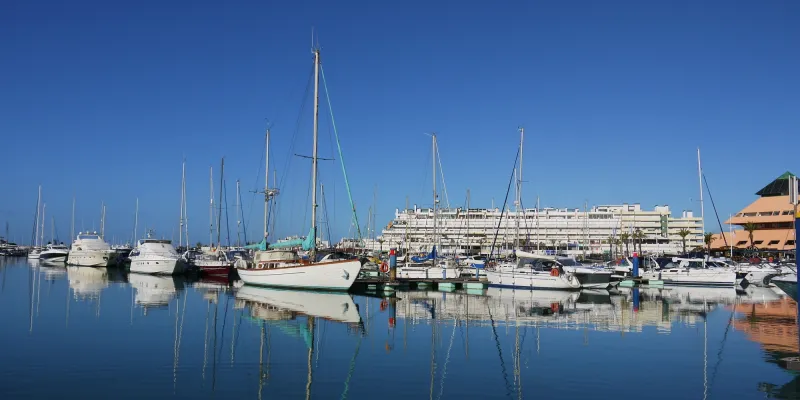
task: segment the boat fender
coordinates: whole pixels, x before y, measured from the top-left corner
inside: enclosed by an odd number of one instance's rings
[[[388,302],[386,299],[382,299],[380,303],[380,311],[386,311],[388,307]]]
[[[389,269],[388,263],[385,261],[383,262],[382,262],[380,267],[380,271],[384,273],[388,273]]]

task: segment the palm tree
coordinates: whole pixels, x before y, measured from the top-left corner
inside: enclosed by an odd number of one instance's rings
[[[625,255],[627,256],[629,253],[629,241],[631,237],[630,233],[624,232],[619,235],[621,240],[625,247]]]
[[[680,230],[676,233],[681,237],[682,240],[683,254],[686,254],[686,237],[691,234],[691,233],[692,232],[685,228],[684,228]]]
[[[754,247],[754,237],[753,233],[757,230],[757,225],[752,222],[748,222],[743,225],[744,230],[748,232],[748,235],[751,247]]]
[[[708,232],[704,234],[704,242],[706,246],[706,250],[709,255],[710,255],[711,251],[711,244],[713,240],[714,234],[710,232]]]
[[[609,257],[612,259],[614,259],[613,245],[615,241],[615,239],[613,236],[609,236],[606,240],[609,246]]]
[[[639,252],[641,255],[642,251],[642,243],[645,237],[645,234],[640,229],[636,229],[633,233],[632,238],[633,236],[634,244],[634,251],[636,251],[636,244],[638,241],[639,248]]]

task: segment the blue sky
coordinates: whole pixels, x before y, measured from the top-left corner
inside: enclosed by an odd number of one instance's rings
[[[136,197],[140,199],[140,233],[145,225],[170,238],[176,230],[179,212],[181,159],[186,158],[191,241],[208,240],[209,166],[214,166],[217,181],[220,160],[224,155],[231,233],[235,237],[235,179],[241,180],[249,240],[261,232],[261,204],[250,191],[263,185],[261,158],[267,119],[273,126],[271,169],[277,169],[281,189],[277,235],[302,234],[308,230],[309,161],[292,154],[310,155],[312,108],[307,88],[312,69],[311,28],[318,34],[332,104],[360,220],[364,224],[376,191],[378,227],[386,224],[409,197],[410,204],[430,205],[430,140],[423,133],[436,131],[451,205],[463,205],[466,188],[471,189],[473,207],[502,202],[518,141],[517,126],[526,127],[524,204],[531,207],[539,194],[543,206],[568,207],[614,203],[669,204],[674,210],[699,209],[695,148],[702,148],[704,168],[720,213],[726,216],[754,200],[754,192],[786,170],[800,171],[792,149],[800,122],[800,25],[800,3],[792,1],[698,1],[428,2],[227,2],[215,1],[63,2],[11,0],[0,5],[0,98],[4,192],[0,199],[0,219],[10,222],[12,240],[29,241],[38,184],[42,184],[49,217],[54,215],[60,238],[68,237],[72,195],[77,197],[76,226],[99,227],[100,202],[106,202],[108,238],[130,238]],[[333,238],[351,235],[347,199],[338,161],[320,161]],[[321,102],[320,157],[339,159],[332,146],[327,103]]]

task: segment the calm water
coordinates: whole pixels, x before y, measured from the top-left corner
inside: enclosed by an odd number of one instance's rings
[[[797,393],[796,373],[786,370],[780,359],[798,353],[797,305],[768,289],[753,288],[739,293],[731,289],[640,290],[637,312],[633,291],[580,293],[497,290],[475,293],[407,292],[388,302],[378,297],[280,291],[247,287],[236,289],[214,282],[124,274],[112,269],[48,267],[30,264],[23,259],[0,259],[0,399],[61,397],[78,398],[376,398],[602,398],[717,399],[795,397]]]

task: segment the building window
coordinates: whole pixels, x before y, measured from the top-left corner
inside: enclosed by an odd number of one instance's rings
[[[743,241],[736,242],[738,243],[735,245],[739,246],[747,244],[747,241],[743,240]]]
[[[795,240],[787,240],[785,243],[786,246],[794,246],[795,244]]]
[[[779,240],[771,240],[768,244],[769,246],[776,245],[779,243]]]
[[[763,240],[756,240],[758,241],[754,241],[754,245],[758,246],[759,245],[763,244]]]
[[[782,215],[790,215],[792,214],[792,210],[787,210],[783,211]]]

